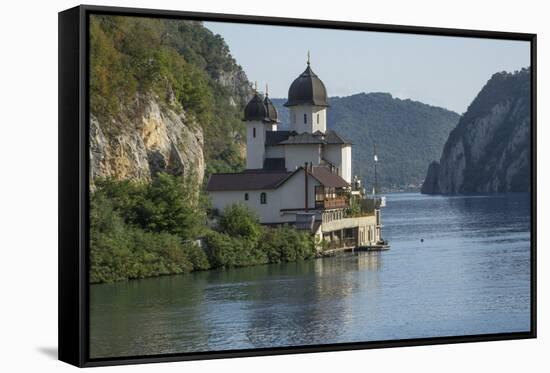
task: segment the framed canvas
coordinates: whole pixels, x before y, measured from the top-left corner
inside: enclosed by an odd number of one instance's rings
[[[107,365],[531,338],[536,337],[536,35],[528,34],[111,7],[80,6],[59,13],[59,360],[82,367]]]

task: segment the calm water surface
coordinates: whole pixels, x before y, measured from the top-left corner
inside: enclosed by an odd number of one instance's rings
[[[387,196],[388,205],[383,211],[384,237],[390,241],[392,249],[386,252],[350,254],[298,263],[260,266],[222,271],[211,271],[102,285],[91,286],[90,357],[122,356],[347,342],[526,331],[530,330],[530,223],[529,194],[457,197],[424,196],[417,194],[392,194]]]

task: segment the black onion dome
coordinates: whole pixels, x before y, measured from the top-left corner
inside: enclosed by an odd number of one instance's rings
[[[278,112],[266,93],[265,99],[264,100],[264,104],[267,110],[267,115],[270,121],[274,122],[278,122]]]
[[[246,121],[258,120],[263,121],[269,121],[268,112],[266,106],[258,93],[255,93],[251,100],[247,104],[244,111],[244,116],[243,120]]]
[[[289,89],[288,100],[284,105],[286,106],[305,105],[323,106],[328,107],[328,99],[326,89],[323,83],[312,70],[308,62],[307,68],[299,77],[294,80]]]

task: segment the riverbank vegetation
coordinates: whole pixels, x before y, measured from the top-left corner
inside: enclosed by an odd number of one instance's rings
[[[161,173],[150,183],[133,181],[97,180],[90,201],[90,283],[100,283],[182,273],[200,270],[237,267],[271,263],[291,262],[315,257],[315,246],[311,235],[288,226],[274,228],[261,226],[256,215],[242,204],[230,205],[219,217],[211,217],[208,200],[197,187],[181,178]],[[207,224],[208,221],[218,221],[218,224]]]

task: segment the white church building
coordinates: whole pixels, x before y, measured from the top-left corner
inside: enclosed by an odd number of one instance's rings
[[[327,129],[328,96],[324,84],[312,70],[308,59],[307,67],[290,86],[286,105],[290,113],[290,129],[279,130],[278,112],[266,93],[263,97],[257,91],[244,109],[244,120],[246,124],[247,153],[246,170],[238,173],[220,173],[211,175],[206,187],[214,208],[221,213],[229,204],[242,203],[258,214],[261,223],[269,225],[291,224],[300,229],[310,230],[319,241],[324,240],[327,248],[332,249],[386,247],[382,239],[380,215],[381,199],[373,197],[367,198],[358,178],[352,178],[352,143],[335,131]]]

